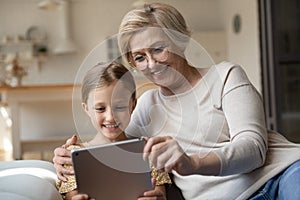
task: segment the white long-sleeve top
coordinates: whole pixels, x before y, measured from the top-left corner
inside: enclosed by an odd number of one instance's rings
[[[180,145],[188,155],[213,151],[217,154],[221,162],[221,169],[218,176],[208,176],[198,175],[182,176],[173,171],[175,182],[187,200],[218,199],[247,199],[269,179],[300,158],[300,145],[289,142],[282,135],[267,130],[265,124],[263,103],[261,97],[249,80],[241,67],[228,62],[223,62],[208,69],[198,69],[203,78],[190,90],[178,95],[165,96],[157,89],[148,91],[141,96],[126,132],[134,137],[146,136],[169,135],[176,139]]]

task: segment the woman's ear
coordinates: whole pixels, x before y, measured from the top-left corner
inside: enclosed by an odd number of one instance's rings
[[[137,99],[135,97],[132,101],[132,102],[131,115],[132,113],[133,112],[135,108],[137,103]]]

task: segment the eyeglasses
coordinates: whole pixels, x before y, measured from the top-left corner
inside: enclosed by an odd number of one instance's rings
[[[167,46],[159,46],[161,47],[154,48],[150,48],[149,51],[151,58],[152,59],[158,62],[163,62],[167,61],[169,54],[169,52]],[[132,59],[129,63],[140,70],[145,70],[148,66],[149,60],[150,58],[144,53],[139,53],[135,55],[134,55]]]

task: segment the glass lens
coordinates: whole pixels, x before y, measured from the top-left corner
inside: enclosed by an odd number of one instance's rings
[[[168,50],[165,46],[164,48],[159,50],[155,50],[155,52],[152,52],[152,56],[156,61],[161,62],[165,62],[168,58],[169,52],[168,54]]]
[[[150,50],[150,52],[152,59],[158,62],[164,62],[168,59],[169,53],[168,49],[165,47],[163,48],[154,48]],[[135,67],[139,69],[139,70],[143,70],[147,68],[148,67],[148,63],[149,59],[146,55],[141,55],[137,57],[135,57],[133,62]]]

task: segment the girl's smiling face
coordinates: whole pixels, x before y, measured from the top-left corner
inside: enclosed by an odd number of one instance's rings
[[[112,142],[124,139],[124,130],[128,125],[130,121],[131,114],[135,106],[135,99],[132,98],[132,94],[122,83],[115,81],[113,84],[99,88],[93,89],[89,94],[87,104],[83,104],[83,108],[90,118],[93,125],[96,129],[98,133],[102,134],[107,139]]]

